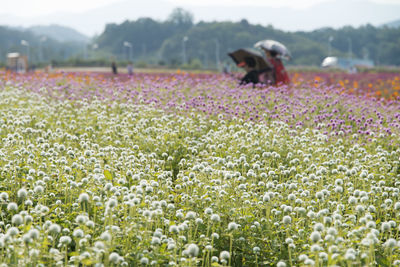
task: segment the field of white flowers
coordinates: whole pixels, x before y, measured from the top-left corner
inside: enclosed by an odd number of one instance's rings
[[[256,122],[223,115],[207,116],[193,109],[186,112],[169,112],[153,104],[136,104],[124,101],[92,100],[57,100],[8,83],[0,91],[0,206],[1,210],[0,233],[0,266],[215,266],[343,266],[400,266],[400,189],[399,151],[396,133],[370,133],[367,138],[357,133],[332,135],[314,127],[292,126],[282,121]]]

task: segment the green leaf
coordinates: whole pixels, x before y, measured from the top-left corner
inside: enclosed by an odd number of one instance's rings
[[[91,259],[84,259],[80,261],[82,262],[81,263],[84,265],[89,265],[87,266],[92,265],[94,264],[94,261]]]
[[[113,180],[112,173],[111,175],[110,171],[106,170],[104,170],[104,174],[105,178],[109,181],[112,181]]]

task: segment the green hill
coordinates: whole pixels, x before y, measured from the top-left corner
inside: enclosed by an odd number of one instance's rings
[[[89,41],[89,37],[88,37],[84,35],[72,28],[53,24],[54,25],[48,25],[34,26],[27,29],[31,31],[35,34],[49,37],[60,42],[83,42],[85,43]]]
[[[350,56],[360,58],[369,58],[378,64],[387,65],[400,65],[400,28],[378,27],[367,25],[358,28],[346,27],[338,29],[324,28],[310,32],[285,32],[271,26],[253,25],[244,20],[237,22],[201,22],[194,24],[190,18],[190,14],[181,9],[181,13],[176,13],[164,22],[146,18],[139,19],[135,21],[126,21],[121,24],[108,24],[105,30],[95,41],[101,49],[109,52],[121,59],[127,59],[128,54],[123,44],[126,40],[132,44],[133,59],[156,63],[161,63],[175,65],[181,64],[183,60],[183,45],[185,49],[188,61],[196,60],[207,66],[214,66],[218,56],[222,62],[230,62],[227,53],[233,50],[244,47],[251,47],[258,41],[264,39],[274,39],[283,43],[291,50],[294,59],[288,64],[299,65],[314,65],[319,66],[322,61],[328,55],[330,39],[331,55],[336,56]],[[186,15],[186,20],[182,24],[178,18]],[[186,35],[187,41],[183,44],[183,39]]]

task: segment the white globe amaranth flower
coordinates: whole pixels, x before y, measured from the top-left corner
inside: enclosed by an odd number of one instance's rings
[[[189,246],[187,248],[188,255],[192,257],[197,257],[199,253],[199,247],[195,244],[191,243],[193,244],[189,244]]]
[[[315,232],[312,232],[310,236],[310,240],[315,243],[316,243],[321,240],[321,234],[317,231],[313,231]]]
[[[221,260],[225,260],[228,261],[230,258],[230,253],[227,251],[223,251],[221,252],[220,253],[219,257]]]

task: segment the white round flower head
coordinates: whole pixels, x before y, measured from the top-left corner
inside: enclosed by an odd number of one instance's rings
[[[310,249],[312,252],[317,252],[321,250],[322,248],[317,244],[313,244]]]
[[[221,255],[219,256],[221,260],[229,260],[230,256],[230,253],[227,251],[223,251],[219,254]]]
[[[314,226],[314,231],[316,231],[320,232],[324,231],[324,225],[321,223],[316,223]]]
[[[292,244],[294,242],[292,238],[286,238],[285,241],[286,244]]]
[[[95,248],[99,250],[103,250],[105,247],[104,243],[101,241],[96,241],[94,245]]]
[[[218,262],[218,257],[216,256],[212,256],[211,258],[211,262]]]
[[[114,252],[112,252],[109,256],[109,261],[115,264],[117,264],[120,256],[118,256],[120,255]]]
[[[381,226],[381,228],[382,232],[386,232],[390,230],[391,227],[389,222],[383,222]]]
[[[196,213],[192,211],[189,211],[186,215],[186,217],[184,218],[189,219],[195,219],[196,217]]]
[[[214,222],[219,222],[220,220],[220,216],[217,214],[212,214],[211,216],[211,220]]]
[[[161,242],[160,238],[155,236],[153,236],[152,239],[151,244],[154,245],[159,245]]]
[[[27,197],[28,193],[26,189],[24,188],[22,188],[18,190],[17,194],[18,198],[23,199],[25,199]]]
[[[107,202],[107,206],[110,208],[113,208],[117,206],[118,202],[116,199],[112,198]]]
[[[38,257],[40,253],[41,252],[37,249],[31,249],[29,252],[29,256],[33,258]]]
[[[87,216],[83,215],[78,215],[75,220],[77,222],[75,223],[82,224],[86,223],[87,219],[88,219]]]
[[[169,228],[169,232],[174,233],[179,233],[179,228],[175,225],[171,225]]]
[[[8,235],[13,237],[14,236],[18,235],[19,233],[19,232],[18,228],[14,227],[10,227],[7,231],[7,233]]]
[[[286,267],[287,266],[285,262],[281,261],[280,260],[277,264],[277,267]]]
[[[10,202],[7,206],[7,210],[10,211],[14,211],[14,212],[18,210],[18,205],[16,203],[12,202]]]
[[[216,239],[220,239],[218,238],[220,237],[218,233],[212,233],[212,238]]]
[[[292,220],[290,216],[284,216],[282,221],[283,221],[284,224],[290,224]]]
[[[72,240],[69,236],[61,236],[59,242],[64,245],[70,244]]]
[[[84,237],[84,233],[83,230],[79,229],[75,229],[73,233],[73,236],[76,238],[82,238]]]
[[[23,242],[27,244],[31,243],[32,241],[31,236],[30,238],[29,234],[24,234],[22,237]]]
[[[337,229],[333,227],[329,227],[331,228],[328,228],[327,232],[329,235],[336,236],[338,233]]]
[[[204,212],[205,212],[205,214],[211,215],[213,211],[212,210],[211,208],[206,208]]]
[[[78,200],[82,203],[83,202],[89,202],[89,198],[90,199],[88,194],[86,193],[81,193],[79,196]]]
[[[385,246],[389,248],[393,248],[397,245],[397,241],[394,239],[393,238],[389,238],[385,243]]]
[[[319,232],[315,231],[311,233],[310,237],[311,241],[315,243],[321,240],[321,236]]]
[[[302,262],[306,261],[308,258],[308,256],[304,254],[301,254],[299,257],[299,261]]]
[[[174,250],[176,248],[176,244],[173,242],[169,242],[167,248],[169,250]]]
[[[106,241],[106,242],[111,240],[111,235],[110,233],[106,231],[107,232],[103,232],[100,236],[101,239],[105,241]]]
[[[199,247],[195,244],[189,244],[188,248],[187,246],[187,251],[189,255],[189,256],[193,257],[197,257],[199,253]]]
[[[29,236],[34,240],[39,238],[40,234],[39,230],[35,229],[36,228],[31,228],[28,233],[29,233]]]
[[[37,194],[41,194],[45,191],[44,190],[43,186],[39,185],[34,188],[34,192]]]
[[[239,225],[234,222],[230,222],[228,225],[228,231],[232,231],[237,230]]]
[[[60,233],[61,229],[61,227],[59,225],[54,223],[55,224],[51,224],[49,228],[49,233],[54,235]]]
[[[345,254],[345,259],[349,261],[357,260],[356,259],[356,255],[353,253],[349,251],[348,250]]]
[[[307,258],[304,262],[304,264],[310,266],[314,266],[315,264],[315,262],[311,259]]]
[[[12,224],[17,226],[23,224],[24,221],[22,216],[19,214],[15,214],[14,216],[13,214],[12,220]]]
[[[145,257],[143,257],[140,259],[140,263],[143,265],[148,265],[149,263],[149,259]]]

